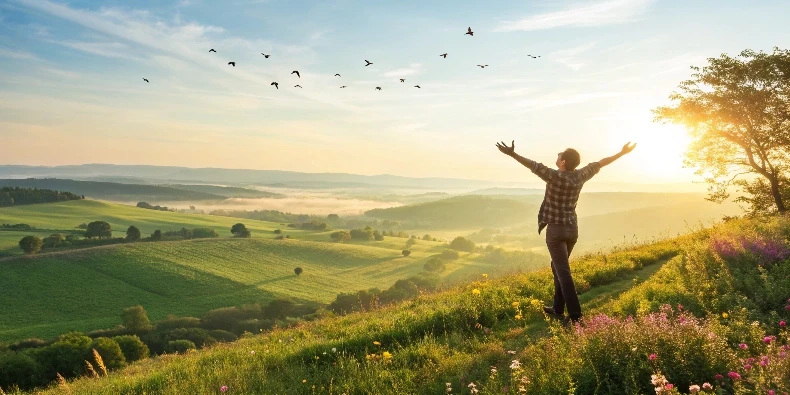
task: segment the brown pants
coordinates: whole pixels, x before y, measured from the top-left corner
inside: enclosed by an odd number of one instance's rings
[[[555,291],[554,294],[553,309],[558,314],[563,314],[567,306],[568,315],[573,319],[577,319],[581,317],[581,307],[572,277],[569,262],[569,257],[578,238],[578,227],[573,225],[549,224],[547,227],[546,242],[552,260],[551,265],[553,274]]]

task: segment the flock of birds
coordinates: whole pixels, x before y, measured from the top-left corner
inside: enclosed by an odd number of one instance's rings
[[[464,35],[474,36],[474,32],[473,32],[471,27],[468,27],[467,31]],[[291,71],[291,75],[295,74],[297,78],[301,78],[300,72],[297,70]],[[269,84],[279,90],[279,83],[275,81]],[[372,65],[373,63],[365,59],[365,67]],[[228,65],[235,67],[237,62],[231,60]],[[530,58],[536,59],[541,57],[540,55],[536,56],[527,54]],[[441,57],[447,59],[448,53],[444,53],[439,55]],[[490,66],[487,64],[483,65],[481,64],[476,65],[481,68],[484,68]],[[267,59],[272,55],[270,54],[260,53]],[[209,53],[213,52],[216,53],[217,51],[213,48],[209,50]],[[398,79],[401,83],[405,83],[405,79],[403,78]],[[302,86],[298,84],[294,85],[295,88],[302,88]],[[147,78],[142,78],[146,83],[150,83]],[[379,86],[374,88],[379,91],[383,89]],[[421,88],[421,85],[414,85],[414,88]],[[342,77],[338,72],[333,76]],[[346,88],[348,87],[344,85],[339,87],[342,89]]]

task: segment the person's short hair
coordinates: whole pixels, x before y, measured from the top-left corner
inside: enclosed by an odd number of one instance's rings
[[[565,169],[569,171],[575,170],[579,165],[581,161],[579,152],[574,149],[569,148],[563,151],[561,155],[561,159],[565,161]]]

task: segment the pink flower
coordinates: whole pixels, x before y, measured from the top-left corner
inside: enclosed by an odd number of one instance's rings
[[[228,387],[224,385],[222,386],[221,386],[220,390],[223,394],[224,393],[228,390]]]
[[[749,364],[745,364],[744,367],[745,371],[746,369],[747,371],[752,369],[752,366]]]
[[[698,393],[701,389],[699,385],[691,385],[689,388],[689,392],[693,394],[694,394]]]
[[[657,356],[654,352],[653,354],[650,354],[648,358],[649,358],[650,361],[656,360]]]
[[[760,366],[765,367],[770,363],[766,360],[762,360],[759,362]]]
[[[728,373],[728,377],[734,380],[738,380],[741,379],[741,375],[739,373],[731,371],[731,372]]]
[[[787,311],[790,311],[790,304],[788,305],[786,305],[785,308]]]
[[[740,349],[744,350],[748,349],[748,345],[744,344],[746,343],[743,343],[739,344]]]
[[[773,390],[769,390],[768,393],[768,395],[775,395],[775,391]]]
[[[709,382],[708,384],[707,382],[703,384],[702,388],[706,390],[712,390],[713,388],[713,387]]]
[[[682,304],[678,304],[677,306],[678,310],[683,310],[683,306]]]
[[[770,336],[766,336],[765,338],[764,336],[763,342],[767,344],[770,344],[772,342],[772,338]]]
[[[670,390],[672,390],[674,387],[674,385],[669,383],[665,385],[665,389]]]
[[[719,381],[723,379],[723,376],[720,374],[716,374],[715,377],[716,380]]]
[[[779,324],[780,327],[784,327],[786,326],[786,322],[784,321],[780,321]]]

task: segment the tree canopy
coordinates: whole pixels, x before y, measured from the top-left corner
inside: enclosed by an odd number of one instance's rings
[[[92,238],[97,237],[99,238],[112,237],[112,230],[110,224],[104,221],[95,221],[88,224],[84,234],[85,238]]]
[[[690,67],[694,72],[690,79],[680,83],[679,91],[671,94],[672,105],[660,107],[654,110],[656,121],[686,126],[693,140],[686,154],[685,165],[696,169],[696,174],[704,177],[709,186],[709,200],[719,202],[730,199],[730,186],[738,186],[743,194],[734,201],[748,204],[752,214],[786,211],[785,203],[790,196],[788,166],[790,155],[790,51],[774,48],[772,53],[745,50],[735,57],[724,54],[717,58],[709,58],[706,67]]]

